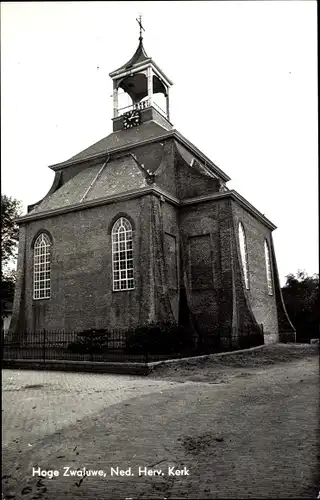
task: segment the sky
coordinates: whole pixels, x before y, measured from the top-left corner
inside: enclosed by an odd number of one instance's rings
[[[112,132],[112,81],[108,75],[131,58],[138,44],[139,29],[136,19],[141,13],[144,29],[144,46],[147,53],[174,83],[170,91],[170,118],[175,128],[206,155],[232,179],[226,186],[237,191],[278,227],[273,234],[281,284],[285,284],[285,276],[300,269],[310,274],[318,272],[318,171],[317,58],[317,1],[285,1],[157,2],[1,2],[1,164],[2,192],[22,201],[25,213],[27,205],[37,202],[49,191],[55,173],[47,167],[69,158]]]

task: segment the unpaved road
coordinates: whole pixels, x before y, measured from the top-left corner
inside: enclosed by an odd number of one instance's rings
[[[264,347],[261,353],[226,357],[222,360],[161,367],[149,378],[112,375],[3,370],[3,491],[5,499],[88,499],[99,500],[136,498],[316,498],[318,491],[319,448],[317,438],[319,423],[319,375],[317,350],[295,346]],[[72,471],[83,467],[104,472],[101,477],[62,476],[68,466]],[[51,479],[32,476],[32,467],[58,471],[59,475]],[[111,468],[127,471],[123,476],[111,475]],[[161,474],[154,476],[144,475],[146,469]],[[174,475],[178,469],[184,471],[184,475]]]

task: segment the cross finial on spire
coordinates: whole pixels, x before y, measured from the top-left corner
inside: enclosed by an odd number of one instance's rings
[[[140,33],[139,40],[142,40],[143,39],[142,34],[142,30],[145,31],[142,25],[142,18],[141,14],[140,14],[138,19],[135,20],[138,22],[140,29]]]

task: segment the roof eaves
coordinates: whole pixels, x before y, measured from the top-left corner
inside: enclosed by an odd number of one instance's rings
[[[27,214],[16,219],[15,222],[19,224],[35,220],[44,219],[49,217],[58,216],[67,213],[87,209],[89,208],[135,198],[144,196],[150,194],[156,194],[159,196],[163,196],[164,198],[178,206],[180,203],[178,199],[172,195],[157,186],[145,186],[138,189],[135,189],[106,196],[92,200],[88,200],[53,209],[48,209],[41,212]]]
[[[240,194],[233,190],[228,191],[216,193],[190,198],[183,199],[180,204],[183,206],[185,205],[189,205],[211,201],[212,201],[224,198],[230,198],[237,202],[244,208],[254,216],[267,227],[272,230],[276,229],[276,226],[244,198]]]

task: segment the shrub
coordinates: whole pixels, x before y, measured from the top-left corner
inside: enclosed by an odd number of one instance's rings
[[[138,327],[127,336],[126,347],[126,351],[129,353],[140,353],[161,354],[178,353],[192,346],[192,337],[189,331],[178,325],[167,322],[158,322]]]
[[[77,333],[77,339],[69,344],[68,343],[68,348],[71,352],[76,353],[97,353],[102,352],[107,349],[108,339],[110,335],[105,329],[89,329],[82,332]]]

